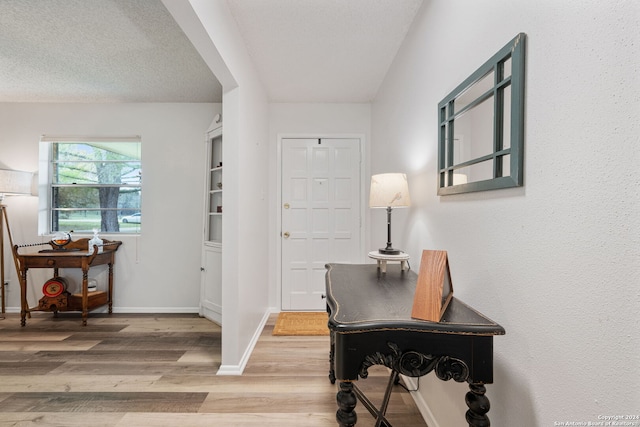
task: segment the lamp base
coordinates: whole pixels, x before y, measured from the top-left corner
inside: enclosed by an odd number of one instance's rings
[[[397,249],[391,248],[380,248],[379,251],[379,253],[387,255],[399,255],[402,251]]]

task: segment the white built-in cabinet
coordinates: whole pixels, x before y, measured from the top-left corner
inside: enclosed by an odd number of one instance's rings
[[[206,135],[206,158],[204,227],[202,251],[202,266],[200,315],[205,317],[217,323],[222,324],[222,250],[223,195],[223,174],[222,153],[223,147],[222,124],[220,116],[217,114]]]

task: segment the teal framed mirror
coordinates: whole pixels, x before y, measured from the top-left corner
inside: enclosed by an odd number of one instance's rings
[[[520,33],[445,97],[438,105],[439,134],[438,139],[438,196],[523,186],[525,71],[526,34]]]

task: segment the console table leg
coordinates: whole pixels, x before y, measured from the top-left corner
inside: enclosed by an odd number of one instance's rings
[[[27,293],[26,289],[27,289],[27,269],[21,269],[21,277],[20,281],[21,291],[21,325],[22,327],[26,326],[26,317],[28,312]]]
[[[484,384],[480,383],[469,384],[470,391],[465,395],[465,401],[469,409],[466,413],[466,419],[470,427],[490,427],[490,420],[486,414],[490,408],[490,404],[489,399],[485,396],[486,390]]]
[[[113,313],[113,262],[108,264],[108,313],[111,314]]]
[[[335,360],[334,356],[335,352],[335,333],[332,331],[330,331],[330,346],[329,363],[330,367],[329,374],[328,378],[329,377],[331,384],[335,384],[336,380],[335,373]]]
[[[82,275],[82,325],[87,327],[88,309],[88,267],[85,269],[83,266]]]
[[[356,396],[353,390],[353,382],[340,382],[340,391],[337,393],[336,398],[339,408],[336,414],[336,419],[340,427],[351,427],[355,425],[357,420],[357,416],[354,410],[357,402]]]

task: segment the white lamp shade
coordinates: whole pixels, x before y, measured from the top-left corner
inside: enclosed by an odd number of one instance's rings
[[[31,195],[33,173],[28,172],[11,170],[0,169],[0,194],[7,195]]]
[[[387,173],[385,174],[379,174],[371,176],[371,184],[369,204],[370,208],[403,207],[407,207],[411,205],[406,175],[402,173]]]

